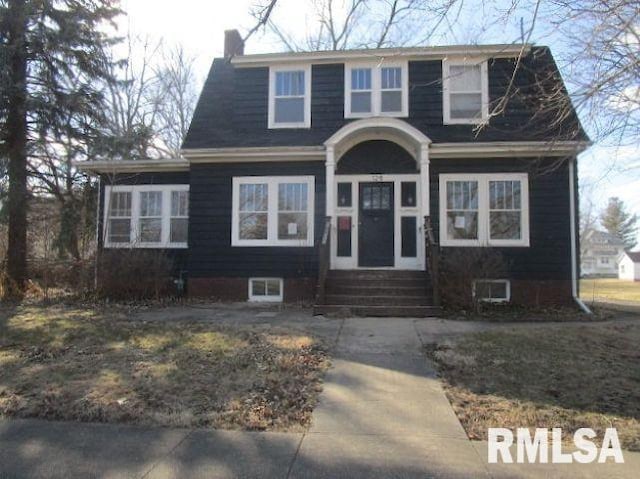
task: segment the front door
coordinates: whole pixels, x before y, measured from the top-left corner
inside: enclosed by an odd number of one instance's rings
[[[358,246],[358,266],[363,267],[377,267],[394,266],[394,184],[390,182],[377,182],[373,183],[359,183],[359,223]]]

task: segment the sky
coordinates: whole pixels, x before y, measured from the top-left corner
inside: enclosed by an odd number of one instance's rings
[[[120,30],[155,40],[162,40],[169,44],[182,44],[188,53],[195,57],[196,70],[201,82],[205,78],[213,57],[222,56],[223,48],[224,30],[236,28],[243,34],[256,23],[250,14],[257,0],[122,0],[121,4],[127,15],[120,18]],[[608,198],[614,196],[621,198],[631,212],[640,214],[640,145],[609,146],[601,144],[596,144],[580,156],[579,171],[581,194],[592,201],[598,210],[604,206]],[[449,31],[447,37],[431,38],[431,44],[454,43],[510,43],[521,38],[522,29],[519,22],[506,23],[496,17],[474,10],[461,12],[456,26]],[[295,36],[302,37],[314,22],[309,7],[309,0],[280,0],[274,18]],[[259,34],[249,39],[244,53],[262,53],[283,51],[284,47],[274,38]],[[552,31],[546,31],[544,25],[535,29],[531,42],[550,46],[560,65],[563,53],[561,40]],[[533,14],[530,9],[524,8],[511,17],[518,19],[522,18],[522,25],[527,25]],[[553,12],[546,12],[549,18],[539,17],[538,22],[552,21]],[[571,72],[562,71],[565,80]]]

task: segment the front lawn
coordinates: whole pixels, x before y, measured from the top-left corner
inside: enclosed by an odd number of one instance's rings
[[[591,278],[580,280],[580,298],[587,302],[608,301],[640,302],[640,282],[621,280],[614,278]]]
[[[37,417],[51,419],[108,422],[125,422],[172,426],[209,426],[217,428],[260,430],[300,430],[309,423],[327,361],[322,342],[310,335],[289,329],[225,325],[210,321],[181,319],[173,321],[168,319],[148,320],[132,319],[130,311],[116,308],[50,307],[25,306],[16,309],[4,308],[0,310],[0,417]]]
[[[541,427],[545,428],[562,427],[565,438],[570,438],[575,430],[582,427],[592,427],[601,439],[606,427],[616,427],[623,447],[632,450],[640,451],[640,326],[640,322],[579,325],[554,325],[548,328],[520,328],[463,335],[428,348],[428,354],[436,363],[444,380],[446,391],[455,411],[471,439],[486,439],[488,427]]]

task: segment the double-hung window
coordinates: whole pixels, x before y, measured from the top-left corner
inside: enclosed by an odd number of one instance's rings
[[[123,244],[127,245],[130,243],[132,230],[131,226],[132,208],[132,192],[128,191],[110,191],[108,195],[105,195],[109,206],[107,209],[107,229],[106,242],[112,244]]]
[[[443,60],[443,119],[445,124],[474,124],[481,123],[488,118],[488,69],[486,61],[479,62],[448,60]]]
[[[162,238],[162,217],[163,213],[162,196],[162,191],[141,191],[139,194],[140,201],[139,216],[139,239],[141,243],[159,243]]]
[[[177,191],[171,191],[171,206],[170,229],[170,243],[187,243],[188,234],[189,192],[185,190],[181,190]]]
[[[368,63],[355,63],[345,65],[345,118],[358,118],[376,116],[408,116],[408,62],[392,63]]]
[[[105,247],[175,248],[182,248],[187,247],[188,237],[188,215],[189,185],[118,185],[105,187],[105,205],[104,212],[106,229],[104,239]]]
[[[311,70],[310,66],[299,67],[271,67],[270,72],[269,101],[269,113],[268,124],[269,128],[309,128],[311,124],[310,100],[311,96]]]
[[[440,174],[440,238],[442,246],[529,246],[528,174]]]
[[[281,177],[237,177],[233,179],[232,246],[313,246],[314,190],[314,176],[295,177],[283,176]]]

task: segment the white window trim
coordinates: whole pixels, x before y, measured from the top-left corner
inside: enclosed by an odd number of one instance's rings
[[[268,129],[291,128],[311,128],[311,76],[312,72],[310,63],[305,65],[294,65],[270,66],[269,71],[268,125]],[[276,123],[275,118],[276,78],[276,73],[286,71],[300,71],[304,71],[305,79],[304,114],[304,121],[298,122]]]
[[[441,174],[439,178],[439,217],[440,245],[445,246],[463,246],[484,247],[488,246],[499,247],[530,247],[529,226],[529,200],[528,173],[490,173],[488,174]],[[490,221],[489,186],[489,181],[517,181],[521,181],[521,238],[516,240],[498,240],[490,238],[489,221]],[[446,181],[478,181],[478,239],[451,239],[447,237],[446,206]]]
[[[283,278],[265,277],[253,277],[248,279],[248,300],[251,302],[283,302]],[[279,295],[254,295],[252,288],[252,281],[270,281],[276,280],[279,281]]]
[[[315,192],[315,176],[251,176],[247,177],[232,177],[232,214],[231,245],[247,247],[258,246],[275,246],[314,247],[314,226],[315,210],[314,206]],[[307,183],[307,240],[291,239],[278,239],[278,186],[282,183]],[[241,184],[267,184],[268,191],[267,224],[267,239],[239,239],[239,193]]]
[[[409,96],[408,61],[388,62],[370,62],[353,62],[345,63],[344,92],[345,90],[344,107],[344,114],[345,118],[363,118],[379,116],[388,117],[407,117],[409,109]],[[381,68],[400,68],[402,79],[402,111],[398,112],[381,112],[381,98],[382,94],[381,83]],[[365,68],[371,69],[371,112],[351,112],[351,71],[354,69],[360,69]]]
[[[488,64],[487,60],[477,61],[472,61],[461,59],[451,58],[453,59],[443,59],[442,64],[442,68],[443,76],[442,80],[443,84],[443,124],[480,124],[486,121],[489,117]],[[451,117],[450,104],[451,106],[450,97],[451,93],[450,86],[450,67],[453,66],[477,65],[479,64],[481,68],[481,109],[482,113],[481,118],[458,118],[452,119]]]
[[[477,279],[473,281],[472,290],[473,298],[476,299],[476,283],[480,282],[487,283],[492,283],[496,284],[503,283],[507,286],[505,288],[506,294],[506,298],[479,298],[478,300],[482,302],[493,303],[505,303],[510,301],[511,297],[511,284],[510,280],[504,279],[491,280],[481,279]]]
[[[172,184],[170,185],[125,185],[105,186],[104,198],[103,236],[105,248],[158,248],[162,249],[175,248],[188,248],[188,242],[184,242],[174,243],[170,242],[171,198],[171,191],[189,191],[189,185],[185,184]],[[140,202],[139,193],[145,191],[158,191],[162,192],[162,219],[161,242],[142,242],[138,240],[139,236]],[[131,217],[130,215],[131,228],[130,241],[125,243],[113,242],[109,241],[109,213],[111,192],[131,192]]]

